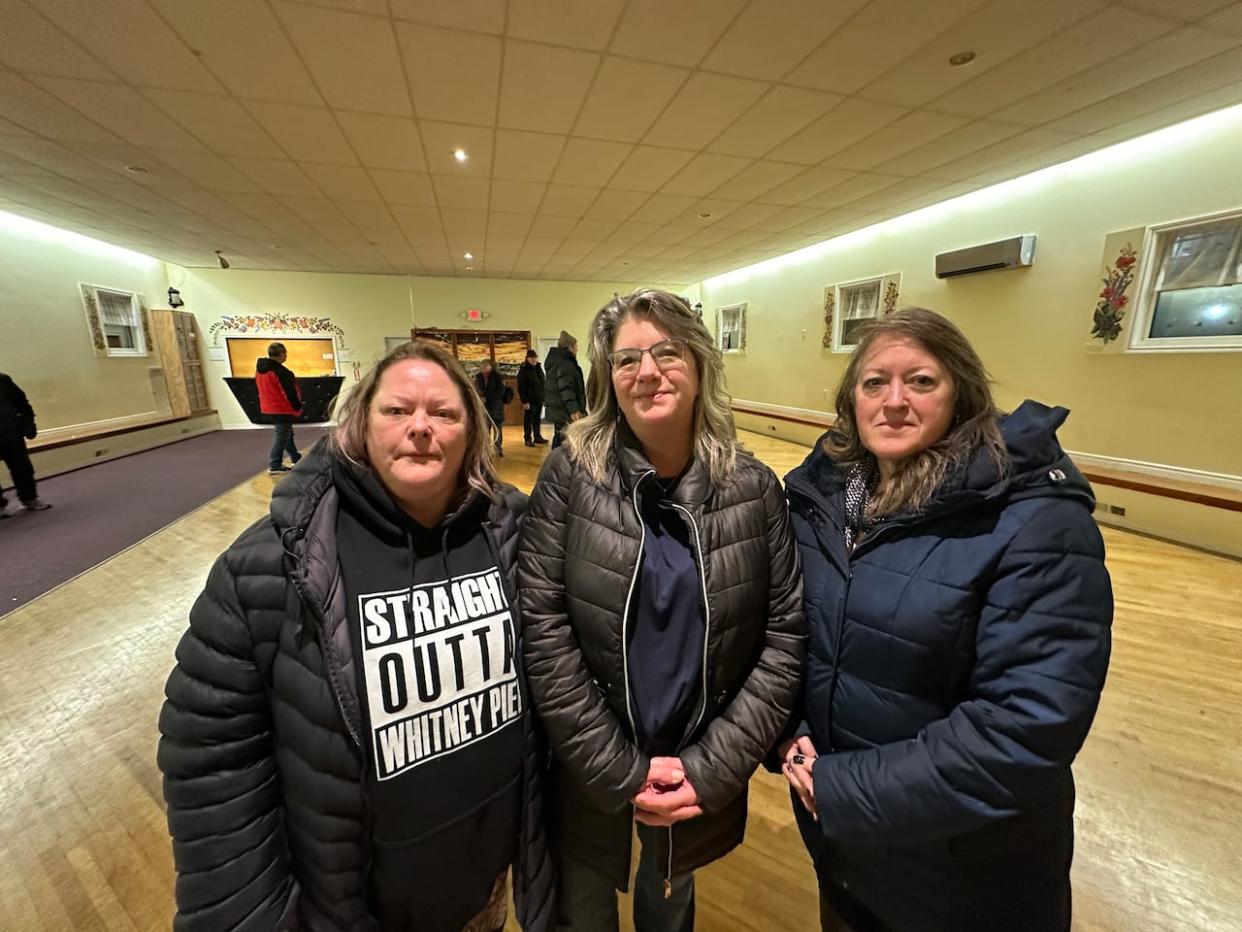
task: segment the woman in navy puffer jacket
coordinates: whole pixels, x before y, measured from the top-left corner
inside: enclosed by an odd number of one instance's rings
[[[837,396],[837,423],[786,481],[803,567],[808,640],[804,713],[795,738],[780,747],[783,771],[794,789],[796,815],[819,878],[824,929],[1043,932],[1069,929],[1074,790],[1070,766],[1088,733],[1107,672],[1113,602],[1091,488],[1055,440],[1067,411],[1028,401],[1007,417],[996,413],[983,365],[960,330],[931,310],[909,309],[889,315],[867,330],[851,359]]]

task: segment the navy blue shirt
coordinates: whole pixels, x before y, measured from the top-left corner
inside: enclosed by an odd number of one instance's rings
[[[701,580],[692,548],[691,531],[684,515],[667,501],[666,496],[676,482],[651,478],[644,485],[640,511],[645,527],[642,563],[630,606],[628,674],[637,745],[648,756],[675,756],[700,702],[705,627]]]

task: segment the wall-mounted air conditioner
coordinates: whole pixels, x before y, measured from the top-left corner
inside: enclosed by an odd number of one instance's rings
[[[935,274],[939,279],[998,269],[1005,269],[1030,266],[1033,262],[1036,240],[1036,234],[1028,234],[939,254],[935,258]]]

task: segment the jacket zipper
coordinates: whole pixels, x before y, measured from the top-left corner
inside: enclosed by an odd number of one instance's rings
[[[633,593],[642,565],[642,554],[645,543],[645,527],[638,504],[638,490],[641,482],[651,475],[656,475],[653,469],[644,473],[635,481],[631,497],[631,501],[640,529],[640,543],[638,555],[627,593],[622,618],[622,648],[624,691],[627,716],[631,730],[631,735],[636,739],[637,731],[633,715],[628,674],[628,619]]]

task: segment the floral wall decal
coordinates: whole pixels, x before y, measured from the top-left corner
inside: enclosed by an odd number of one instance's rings
[[[824,298],[823,302],[825,329],[821,344],[824,348],[831,349],[833,344],[833,323],[835,304],[835,286],[827,286],[824,290]]]
[[[334,324],[330,318],[274,313],[270,314],[253,314],[222,317],[209,327],[213,346],[219,346],[219,335],[224,332],[235,333],[249,333],[260,332],[280,335],[284,333],[319,334],[331,333],[337,337],[341,346],[345,346],[345,334],[342,328]]]
[[[1093,317],[1092,337],[1106,344],[1116,339],[1120,335],[1125,315],[1125,308],[1129,300],[1126,293],[1134,278],[1136,255],[1131,243],[1127,242],[1102,280],[1104,288],[1099,294]]]
[[[893,313],[896,309],[899,293],[899,287],[896,280],[890,279],[887,283],[885,291],[882,300],[882,316],[887,316]]]

